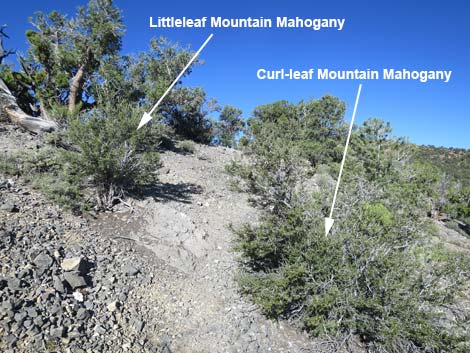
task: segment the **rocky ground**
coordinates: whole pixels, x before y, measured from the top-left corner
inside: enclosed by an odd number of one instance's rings
[[[257,219],[257,213],[249,204],[245,195],[232,191],[229,186],[230,176],[223,170],[230,161],[242,157],[236,150],[215,147],[199,146],[194,154],[167,152],[162,154],[161,184],[148,196],[132,202],[134,212],[114,213],[104,217],[96,224],[105,225],[103,232],[112,236],[128,237],[151,251],[173,269],[169,276],[157,282],[149,295],[159,309],[158,318],[163,334],[169,337],[170,348],[175,352],[319,352],[318,346],[301,333],[296,331],[285,323],[276,323],[263,318],[257,307],[241,296],[236,285],[237,263],[232,248],[233,235],[228,225],[238,226],[246,222],[254,223]]]
[[[287,323],[267,320],[250,300],[240,295],[236,282],[237,268],[236,254],[232,251],[233,237],[228,225],[238,226],[246,222],[257,223],[257,211],[250,206],[245,195],[232,191],[229,186],[230,177],[224,171],[225,165],[242,155],[231,149],[197,146],[195,153],[169,152],[162,153],[163,166],[160,172],[160,182],[144,194],[127,200],[128,206],[121,205],[113,212],[96,215],[75,216],[61,210],[46,200],[21,179],[12,179],[0,174],[0,352],[114,352],[217,353],[234,352],[257,353],[278,352],[282,353],[331,352],[328,342],[313,341]],[[0,131],[0,153],[13,150],[42,148],[40,140],[15,129],[9,128]],[[439,238],[450,246],[469,250],[470,239],[463,234],[451,232],[441,223]]]
[[[148,293],[168,267],[155,260],[151,252],[139,247],[135,242],[121,238],[102,237],[98,226],[92,227],[88,217],[78,217],[65,212],[46,200],[21,179],[12,179],[0,173],[0,352],[171,352],[168,346],[169,338],[158,334],[161,328],[156,325],[155,303],[149,299]],[[5,161],[4,155],[16,151],[40,149],[43,145],[40,139],[7,126],[0,129],[0,162]]]
[[[1,180],[0,221],[0,332],[1,340],[0,351],[5,352],[135,352],[163,352],[165,336],[156,337],[153,333],[158,330],[153,319],[154,306],[152,302],[143,299],[161,271],[157,266],[143,256],[145,252],[126,241],[106,239],[89,227],[87,220],[65,214],[26,186],[11,180]]]
[[[95,219],[89,215],[79,217],[63,211],[49,202],[22,180],[0,176],[0,352],[281,352],[305,352],[318,351],[306,335],[298,332],[285,323],[276,323],[265,319],[256,307],[238,293],[235,278],[237,268],[235,256],[231,250],[233,236],[227,226],[256,221],[256,213],[249,205],[245,196],[229,190],[224,165],[240,155],[229,149],[199,146],[194,154],[167,152],[162,155],[163,167],[159,184],[145,195],[127,201],[133,209],[123,206],[114,213],[102,214]],[[12,128],[0,130],[0,148],[2,153],[13,150],[41,148],[42,143],[36,138]]]

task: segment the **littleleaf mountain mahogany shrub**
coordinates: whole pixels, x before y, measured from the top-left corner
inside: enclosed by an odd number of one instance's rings
[[[71,122],[68,131],[68,139],[80,150],[64,152],[64,158],[78,174],[84,178],[91,177],[93,183],[97,188],[97,205],[102,208],[109,208],[129,191],[133,191],[138,187],[154,182],[156,178],[156,171],[159,166],[158,141],[159,133],[152,128],[136,130],[136,126],[143,113],[143,109],[135,109],[129,104],[109,104],[102,106],[84,114],[79,118]]]
[[[450,251],[431,242],[435,230],[427,215],[432,207],[440,175],[430,166],[412,161],[413,148],[404,140],[391,137],[391,126],[378,119],[371,119],[355,129],[334,214],[336,222],[329,236],[324,236],[324,217],[328,214],[345,138],[344,103],[331,96],[295,104],[282,101],[258,107],[248,123],[248,131],[244,149],[249,156],[246,162],[232,164],[227,168],[233,175],[239,189],[249,192],[253,203],[263,210],[259,225],[246,225],[234,230],[237,237],[235,248],[240,254],[242,269],[239,276],[240,289],[258,303],[269,318],[291,320],[311,334],[337,343],[337,347],[347,347],[358,341],[371,352],[467,352],[470,348],[468,325],[465,329],[465,317],[449,315],[447,308],[454,306],[469,277],[470,258],[462,253]]]
[[[180,138],[208,144],[214,139],[215,127],[208,115],[220,109],[214,100],[208,99],[202,87],[183,87],[179,82],[154,113],[152,122],[143,129],[136,131],[140,118],[144,111],[149,111],[189,61],[193,54],[190,50],[161,37],[151,39],[147,52],[125,55],[121,54],[122,42],[125,32],[122,13],[111,0],[90,0],[86,6],[80,6],[73,17],[54,11],[48,13],[36,12],[30,20],[33,29],[26,31],[26,37],[29,47],[24,56],[19,58],[20,70],[16,71],[13,66],[0,65],[0,75],[16,97],[20,106],[29,114],[56,121],[61,127],[59,139],[48,152],[53,163],[43,170],[34,172],[45,176],[32,178],[49,195],[57,195],[60,203],[82,204],[78,199],[83,198],[102,209],[109,208],[126,194],[145,184],[153,182],[158,164],[157,148],[173,147],[171,140]],[[22,158],[13,157],[17,167],[0,166],[13,172],[29,161]],[[97,193],[94,199],[84,195],[85,191]],[[185,71],[184,77],[190,74],[197,62]],[[35,155],[30,158],[44,158]],[[49,180],[52,187],[47,187]]]

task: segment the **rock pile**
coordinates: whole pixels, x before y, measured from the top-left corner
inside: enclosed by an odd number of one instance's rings
[[[0,180],[0,214],[0,351],[7,352],[169,352],[161,342],[166,341],[153,336],[158,329],[153,322],[152,312],[154,308],[145,295],[155,280],[153,273],[158,273],[153,264],[137,253],[135,247],[123,240],[118,241],[102,237],[90,229],[86,220],[68,215],[43,200],[26,186],[16,185],[11,181]]]

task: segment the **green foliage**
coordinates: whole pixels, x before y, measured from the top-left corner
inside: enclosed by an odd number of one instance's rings
[[[434,174],[438,173],[439,177],[438,185],[436,188],[437,210],[444,213],[453,218],[464,222],[470,225],[470,203],[469,199],[470,181],[470,152],[464,149],[460,149],[428,146],[416,146],[414,154],[414,159],[418,162],[425,163],[432,166],[435,170]]]
[[[0,170],[9,175],[22,176],[24,180],[31,182],[33,186],[38,189],[48,198],[64,208],[75,212],[82,211],[88,208],[89,204],[85,201],[84,195],[82,190],[83,184],[80,178],[72,172],[68,166],[64,164],[61,154],[57,148],[50,146],[46,146],[38,149],[23,150],[12,155],[5,157],[0,163]]]
[[[213,140],[213,123],[207,116],[213,112],[219,110],[219,108],[215,100],[206,100],[206,94],[202,88],[193,88],[181,87],[171,93],[170,103],[167,111],[162,112],[165,123],[172,128],[173,128],[176,134],[184,138],[192,140],[199,143],[208,144]]]
[[[245,126],[245,123],[242,117],[242,111],[238,109],[231,106],[225,106],[220,114],[219,119],[216,123],[216,129],[215,144],[228,147],[236,147],[236,138],[238,134],[242,132]]]
[[[45,136],[49,143],[57,148],[52,162],[35,153],[32,166],[28,157],[11,157],[7,163],[2,163],[1,168],[9,173],[35,176],[30,179],[47,194],[61,203],[86,198],[87,202],[91,199],[85,192],[96,188],[98,208],[108,209],[124,195],[140,186],[153,182],[156,177],[155,170],[159,167],[157,149],[174,145],[171,141],[176,136],[202,143],[210,143],[213,139],[213,124],[208,115],[219,109],[215,101],[206,98],[206,94],[202,88],[181,87],[179,81],[154,114],[154,120],[143,129],[135,130],[144,111],[148,111],[162,95],[188,62],[194,53],[163,38],[152,38],[148,52],[125,56],[120,54],[124,27],[120,10],[114,6],[112,0],[90,0],[85,7],[79,7],[74,17],[69,17],[56,11],[46,14],[38,11],[30,20],[34,28],[25,32],[29,47],[26,57],[20,58],[21,72],[13,72],[11,68],[1,65],[0,74],[17,98],[21,108],[30,115],[56,120],[64,130],[57,134]],[[182,142],[182,148],[188,152],[194,151],[194,143]],[[185,71],[184,77],[191,73],[191,67]]]
[[[193,53],[177,44],[172,43],[165,38],[161,37],[151,39],[149,51],[135,56],[111,56],[103,60],[98,73],[94,76],[91,88],[98,105],[111,101],[123,101],[149,109],[159,99],[190,59]],[[220,109],[214,99],[207,99],[205,91],[199,87],[180,87],[178,83],[160,105],[158,109],[154,114],[155,120],[168,126],[174,133],[180,137],[207,144],[213,140],[213,124],[208,115]],[[189,75],[192,70],[191,66],[182,77]]]
[[[79,7],[75,18],[70,19],[56,11],[46,14],[38,11],[31,21],[36,29],[26,31],[27,40],[30,44],[27,57],[21,60],[24,71],[24,75],[30,82],[30,86],[39,102],[43,112],[55,107],[65,105],[72,100],[77,103],[82,102],[82,107],[89,105],[89,98],[91,97],[90,80],[97,71],[102,60],[114,55],[120,50],[124,28],[119,10],[113,5],[111,0],[90,0],[87,7]]]
[[[448,202],[443,206],[443,211],[453,216],[453,217],[461,220],[470,225],[470,186],[465,187],[461,187],[457,185],[450,189],[448,198]]]
[[[17,103],[20,108],[25,112],[33,116],[35,112],[30,107],[36,103],[35,99],[31,93],[28,88],[32,84],[28,77],[23,74],[19,72],[15,72],[12,68],[5,65],[0,65],[0,77],[15,97],[17,97]]]
[[[73,144],[79,147],[79,152],[70,151],[66,153],[66,159],[73,170],[83,177],[92,176],[92,182],[98,189],[98,205],[102,208],[109,208],[123,195],[139,186],[150,183],[156,179],[156,171],[159,166],[158,143],[158,130],[150,129],[135,130],[143,110],[135,109],[129,104],[108,104],[85,114],[71,123],[68,132],[68,137]]]
[[[306,102],[302,101],[297,104],[292,104],[286,101],[281,101],[257,107],[253,113],[253,117],[248,120],[248,128],[247,135],[250,140],[256,137],[256,143],[251,144],[252,151],[258,153],[260,149],[269,148],[270,145],[283,141],[287,143],[293,142],[299,148],[300,156],[310,162],[314,166],[334,160],[339,162],[342,151],[338,144],[345,132],[343,117],[346,105],[337,98],[330,95],[326,95],[318,100],[312,99]],[[277,139],[275,143],[270,142]],[[263,138],[264,142],[260,143]]]
[[[194,142],[190,140],[183,140],[185,141],[181,141],[178,145],[178,148],[182,151],[186,153],[192,154],[195,153],[196,149],[196,146]]]
[[[244,164],[234,164],[228,170],[233,174],[238,175],[241,188],[252,194],[252,201],[275,214],[279,214],[287,207],[292,207],[297,198],[304,197],[296,192],[296,188],[312,176],[321,163],[339,162],[342,154],[341,139],[345,131],[345,125],[342,118],[345,107],[343,102],[333,96],[327,95],[319,99],[292,104],[285,101],[281,101],[257,107],[248,122],[246,137],[243,141],[245,152],[256,157],[250,163]],[[330,115],[332,120],[327,120]]]
[[[250,192],[257,205],[265,210],[258,226],[247,225],[235,230],[237,237],[236,250],[240,252],[243,269],[239,279],[242,290],[261,306],[268,317],[294,320],[313,335],[337,340],[338,346],[354,337],[360,338],[370,352],[444,352],[465,351],[466,332],[458,329],[461,321],[447,319],[443,313],[445,306],[453,303],[469,277],[467,269],[470,262],[468,255],[443,250],[428,241],[433,232],[426,215],[438,204],[439,171],[430,164],[411,162],[413,149],[406,141],[390,137],[391,127],[378,119],[368,120],[355,131],[335,211],[335,225],[329,236],[325,238],[323,221],[329,210],[333,190],[330,173],[338,171],[338,158],[335,149],[344,135],[344,125],[338,100],[328,96],[322,103],[311,102],[308,115],[299,114],[299,106],[281,102],[259,107],[249,125],[250,132],[247,150],[250,154],[249,163],[234,163],[227,168],[238,180],[240,188]],[[310,132],[310,126],[316,126],[316,132]],[[333,123],[328,123],[329,113]]]
[[[437,167],[443,173],[450,176],[453,181],[459,182],[464,186],[470,186],[470,150],[455,148],[451,148],[428,146],[416,146],[414,158],[420,161],[427,162]]]

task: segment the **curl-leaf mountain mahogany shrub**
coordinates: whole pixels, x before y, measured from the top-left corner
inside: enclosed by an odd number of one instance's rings
[[[434,231],[426,216],[437,178],[423,173],[423,166],[411,163],[409,143],[390,137],[391,127],[380,120],[372,118],[356,129],[347,163],[335,214],[335,226],[330,236],[324,237],[323,222],[331,204],[332,188],[314,187],[320,181],[336,176],[340,157],[335,152],[345,141],[344,103],[333,97],[327,96],[317,100],[293,104],[283,101],[258,107],[249,122],[246,150],[250,157],[247,162],[232,165],[228,168],[238,181],[238,187],[251,193],[252,200],[265,211],[258,226],[247,225],[234,230],[238,238],[236,249],[240,252],[243,269],[239,277],[241,289],[260,305],[269,317],[293,320],[313,335],[336,340],[339,346],[359,340],[372,352],[466,352],[469,348],[468,334],[461,319],[444,316],[445,307],[452,306],[459,291],[468,280],[469,257],[461,253],[454,253],[434,245],[430,240]],[[312,181],[313,187],[307,188],[305,180]]]

